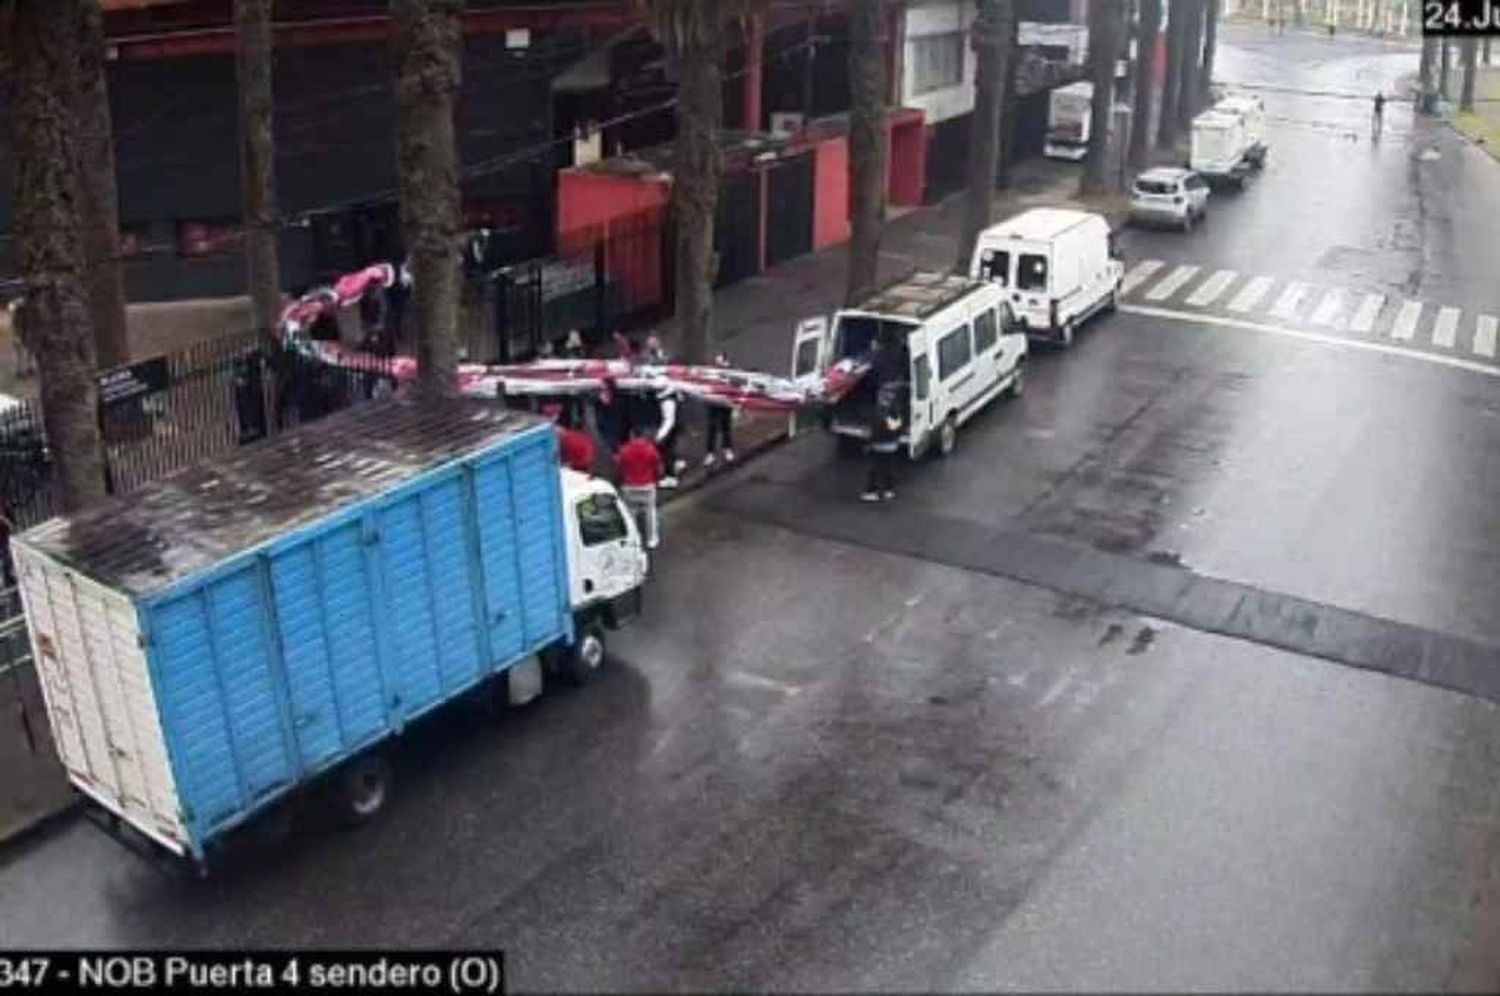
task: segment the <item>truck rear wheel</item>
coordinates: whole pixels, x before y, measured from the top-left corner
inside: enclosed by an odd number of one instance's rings
[[[561,675],[571,685],[580,686],[592,679],[603,666],[606,660],[607,653],[605,629],[597,619],[579,623],[573,645],[562,652],[560,664]]]
[[[370,821],[383,811],[390,795],[393,776],[391,764],[379,754],[372,753],[356,759],[337,773],[331,786],[330,799],[337,817],[347,825],[356,826]]]

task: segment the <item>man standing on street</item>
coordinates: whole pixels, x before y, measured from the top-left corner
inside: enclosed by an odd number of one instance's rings
[[[659,543],[659,526],[657,512],[657,482],[662,472],[661,456],[641,426],[631,428],[631,439],[615,454],[622,496],[635,515],[639,529],[648,549],[655,549]]]
[[[680,433],[680,398],[675,386],[668,380],[657,393],[659,420],[655,441],[663,462],[664,469],[660,487],[670,489],[678,486],[678,475],[682,472],[684,464],[677,456],[677,445]]]
[[[735,412],[732,406],[727,405],[707,404],[707,429],[706,450],[703,464],[705,468],[712,468],[717,461],[721,447],[724,463],[731,464],[734,460],[732,433],[732,425]],[[721,352],[714,357],[714,366],[725,370],[730,366],[727,356]]]
[[[861,499],[867,502],[894,500],[894,464],[898,457],[900,442],[899,438],[903,425],[899,405],[894,398],[894,391],[882,387],[874,407],[868,450],[869,472],[866,489]]]

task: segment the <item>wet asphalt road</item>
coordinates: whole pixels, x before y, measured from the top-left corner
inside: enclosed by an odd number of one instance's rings
[[[835,460],[829,440],[811,433],[674,508],[645,622],[619,637],[615,665],[593,685],[497,720],[461,713],[419,735],[404,758],[402,792],[385,819],[350,836],[313,824],[278,853],[251,854],[206,883],[177,882],[143,865],[86,825],[68,826],[0,859],[0,945],[499,946],[508,952],[513,985],[522,989],[1495,988],[1500,975],[1500,713],[1490,701],[1080,598],[1069,582],[1106,554],[1126,587],[1162,565],[1449,638],[1500,644],[1500,487],[1500,379],[1402,354],[1126,311],[1087,328],[1069,355],[1037,353],[1024,399],[998,404],[965,430],[954,458],[908,469],[895,507],[855,508],[858,468]],[[1215,204],[1208,225],[1188,235],[1131,232],[1128,254],[1377,290],[1497,312],[1495,220],[1500,218],[1500,166],[1394,107],[1379,146],[1309,122],[1369,123],[1355,103],[1272,96],[1272,166],[1244,195]],[[1369,42],[1262,38],[1230,30],[1221,77],[1353,90],[1415,69],[1414,53]],[[1048,541],[1035,568],[1025,583],[1011,536]]]

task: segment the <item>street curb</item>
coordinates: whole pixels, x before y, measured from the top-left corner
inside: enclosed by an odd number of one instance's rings
[[[0,865],[4,864],[10,852],[16,851],[32,840],[42,835],[52,828],[81,815],[83,806],[83,799],[76,797],[58,808],[18,822],[6,828],[0,829]]]
[[[663,508],[675,503],[678,499],[696,493],[722,477],[742,467],[773,449],[792,440],[787,428],[784,424],[780,429],[740,451],[732,467],[718,470],[713,473],[694,474],[691,484],[685,478],[683,485],[671,491],[669,495],[661,498],[660,503]]]

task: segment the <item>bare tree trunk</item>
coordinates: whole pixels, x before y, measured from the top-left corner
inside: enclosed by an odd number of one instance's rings
[[[1220,0],[1207,0],[1205,15],[1200,90],[1205,104],[1211,102],[1217,40],[1217,27],[1220,9]]]
[[[77,146],[85,274],[93,326],[96,361],[101,368],[112,368],[129,362],[130,355],[123,284],[120,269],[120,243],[117,183],[110,108],[106,76],[102,16],[99,0],[65,0],[76,11],[78,67],[76,97]]]
[[[398,79],[396,91],[398,178],[402,232],[410,253],[417,332],[418,394],[433,398],[455,391],[460,304],[458,155],[454,119],[454,99],[461,82],[462,0],[391,0]]]
[[[1141,0],[1136,62],[1134,69],[1135,87],[1129,155],[1129,163],[1136,169],[1144,168],[1148,158],[1154,82],[1154,60],[1157,36],[1160,30],[1162,9],[1161,0]]]
[[[1491,47],[1492,37],[1486,36],[1483,40],[1483,64],[1488,67],[1491,63]]]
[[[1184,0],[1185,21],[1182,42],[1176,110],[1178,128],[1183,131],[1190,130],[1193,117],[1195,116],[1199,98],[1198,73],[1201,55],[1204,0]]]
[[[1420,88],[1419,109],[1425,112],[1429,110],[1429,103],[1434,90],[1434,82],[1433,78],[1437,39],[1432,37],[1424,37],[1420,51],[1419,74]]]
[[[1440,66],[1439,71],[1439,92],[1443,100],[1448,101],[1450,96],[1451,51],[1449,38],[1443,36],[1439,41]]]
[[[104,459],[99,427],[95,351],[90,302],[84,275],[87,257],[81,234],[85,226],[78,169],[78,24],[74,5],[51,0],[21,0],[0,10],[0,47],[7,51],[0,63],[0,83],[9,87],[16,190],[16,228],[18,255],[26,287],[18,331],[37,362],[43,418],[49,449],[54,459],[55,497],[62,511],[71,511],[104,494]]]
[[[675,314],[679,352],[684,362],[698,364],[708,359],[711,336],[715,217],[722,172],[720,137],[722,110],[721,36],[714,44],[688,44],[677,53],[678,86],[676,151],[674,165],[673,209],[676,226]]]
[[[1089,44],[1090,74],[1093,84],[1090,118],[1090,132],[1084,170],[1080,182],[1080,194],[1087,195],[1103,193],[1109,187],[1107,167],[1114,75],[1119,50],[1117,27],[1121,15],[1120,0],[1092,0],[1090,5]]]
[[[1177,96],[1181,75],[1181,51],[1184,45],[1184,24],[1186,17],[1185,9],[1188,0],[1170,0],[1168,7],[1168,16],[1165,75],[1161,98],[1157,139],[1157,147],[1166,151],[1174,148],[1177,132]]]
[[[239,103],[239,129],[242,205],[247,290],[251,300],[254,329],[275,356],[277,325],[281,305],[274,150],[271,10],[271,0],[235,0],[236,62]]]
[[[1002,109],[1015,107],[1018,70],[1021,61],[1017,54],[1019,27],[1019,19],[1013,15],[1009,20],[1010,31],[1006,41],[1005,77],[1002,98],[1001,132],[996,182],[997,189],[1005,190],[1011,187],[1014,161],[1014,152],[1018,114],[1005,114]]]
[[[971,114],[963,223],[955,269],[966,271],[980,232],[990,224],[998,162],[1003,109],[1000,103],[1008,73],[1007,61],[1013,11],[1011,0],[980,0],[973,28],[972,43],[976,56],[975,108]]]
[[[851,95],[848,176],[853,211],[845,303],[852,306],[874,288],[877,278],[880,245],[885,223],[887,142],[885,96],[884,5],[880,0],[851,0],[848,66]]]
[[[1470,36],[1462,39],[1462,62],[1463,70],[1460,101],[1460,110],[1473,113],[1474,109],[1475,95],[1475,80],[1477,68],[1478,41],[1476,37]]]

